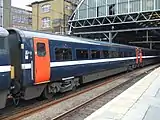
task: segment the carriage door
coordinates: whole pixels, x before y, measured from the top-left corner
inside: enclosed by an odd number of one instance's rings
[[[33,39],[34,45],[34,52],[35,50],[34,54],[35,52],[34,57],[34,71],[33,69],[35,84],[39,84],[49,82],[50,76],[50,59],[49,46],[48,39],[40,38],[35,38]]]
[[[136,48],[136,64],[140,63],[139,62],[139,50],[140,49]]]
[[[140,58],[140,63],[144,62],[143,61],[143,59],[142,50],[140,48],[139,52],[140,50],[139,54]]]

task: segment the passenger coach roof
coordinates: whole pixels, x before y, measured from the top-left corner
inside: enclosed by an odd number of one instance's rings
[[[0,36],[1,36],[5,37],[9,35],[8,31],[5,29],[1,27],[0,28]]]
[[[44,33],[35,31],[30,31],[22,30],[13,28],[10,30],[14,30],[17,31],[20,35],[22,37],[31,38],[33,37],[46,38],[50,40],[56,40],[68,42],[80,43],[85,44],[99,45],[106,46],[112,46],[110,45],[114,46],[118,46],[121,44],[117,44],[113,43],[111,44],[108,42],[97,41],[89,39],[83,38],[72,36],[68,36],[56,35],[48,33]],[[121,45],[123,47],[131,47],[135,48],[135,46]]]

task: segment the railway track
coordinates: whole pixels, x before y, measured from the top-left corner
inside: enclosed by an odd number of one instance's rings
[[[146,72],[150,71],[159,66],[160,65],[153,65],[155,66],[146,67],[141,69],[144,69],[143,75],[139,73],[140,69],[138,69],[134,71],[120,75],[108,78],[110,79],[106,81],[101,82],[103,83],[99,83],[93,86],[94,85],[89,85],[89,87],[85,86],[87,87],[84,89],[81,88],[81,90],[77,92],[73,93],[71,93],[68,95],[57,100],[44,102],[40,104],[33,107],[32,106],[25,109],[26,108],[19,108],[19,112],[15,113],[16,114],[9,115],[9,114],[4,116],[0,116],[0,119],[9,120],[16,120],[23,119],[25,117],[32,115],[32,114],[40,112],[45,109],[55,105],[69,99],[85,93],[87,93],[87,92],[100,87],[117,80],[120,79],[121,79],[129,75],[130,73],[130,79],[132,79],[139,76],[143,76]],[[95,97],[80,104],[74,107],[73,107],[67,111],[60,114],[50,119],[55,120],[64,119],[65,117],[66,116],[72,113],[73,113],[80,108],[82,108],[86,105],[92,102],[93,102],[99,98],[100,98],[105,95],[117,88],[129,83],[129,80],[125,82],[116,86],[115,88],[111,89],[108,91],[96,96]]]
[[[139,77],[132,81],[127,81],[106,92],[91,99],[67,111],[51,119],[52,120],[76,120],[74,119],[78,120],[82,120],[95,111],[96,108],[96,110],[98,109],[107,103],[121,93],[131,86],[139,80],[144,76],[145,76],[145,72],[144,74],[139,76],[135,76],[135,77]],[[99,105],[97,107],[97,103],[101,105]],[[112,95],[113,93],[115,95]],[[110,97],[111,94],[112,96]]]

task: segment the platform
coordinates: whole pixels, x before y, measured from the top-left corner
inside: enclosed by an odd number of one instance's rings
[[[99,109],[86,118],[84,119],[87,120],[160,120],[160,67],[159,67],[143,78],[138,82],[136,83],[121,94]]]

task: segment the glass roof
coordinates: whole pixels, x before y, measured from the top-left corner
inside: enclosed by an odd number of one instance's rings
[[[160,0],[82,0],[75,11],[75,16],[73,20],[85,19],[98,17],[114,15],[127,14],[139,12],[151,11],[155,11],[160,10]]]

